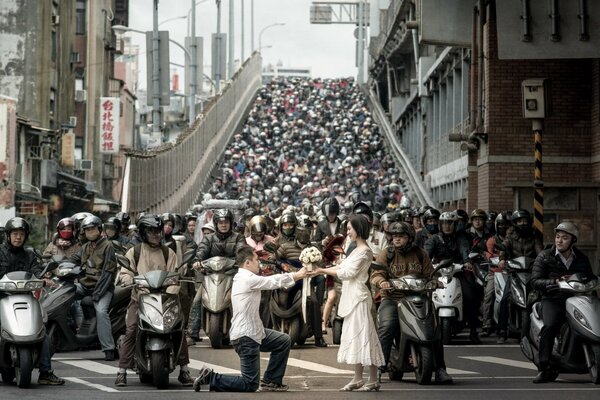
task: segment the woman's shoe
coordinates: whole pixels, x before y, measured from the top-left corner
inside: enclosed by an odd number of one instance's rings
[[[363,380],[359,380],[361,381],[354,382],[350,382],[340,389],[340,391],[351,391],[356,390],[362,387],[364,383]]]
[[[379,391],[381,386],[378,382],[371,382],[364,385],[359,389],[357,391],[371,392],[372,391]]]

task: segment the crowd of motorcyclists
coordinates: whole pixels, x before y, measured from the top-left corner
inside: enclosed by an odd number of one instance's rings
[[[74,331],[80,328],[83,318],[82,306],[88,297],[95,311],[98,341],[107,361],[120,360],[116,386],[127,386],[127,369],[134,368],[141,287],[135,277],[157,269],[177,273],[182,282],[173,291],[179,298],[184,326],[176,362],[181,368],[178,381],[187,386],[193,383],[188,367],[187,347],[202,339],[200,332],[210,321],[203,321],[203,295],[196,276],[210,273],[203,263],[214,257],[235,258],[237,250],[246,245],[254,248],[261,261],[261,274],[269,275],[297,267],[301,251],[313,245],[324,254],[322,266],[333,265],[352,252],[355,245],[346,238],[346,221],[351,214],[364,214],[372,225],[368,243],[373,252],[374,262],[369,282],[376,306],[378,333],[389,372],[392,347],[399,341],[398,298],[391,281],[409,275],[432,275],[444,261],[461,265],[455,276],[463,296],[461,315],[456,318],[463,325],[451,327],[448,338],[467,326],[471,343],[481,343],[480,336],[497,335],[497,343],[504,344],[511,333],[527,337],[533,303],[542,299],[544,324],[539,339],[538,383],[555,379],[556,367],[551,361],[552,344],[566,318],[565,297],[558,289],[558,282],[580,272],[592,274],[588,258],[574,246],[579,236],[576,225],[566,221],[557,226],[555,244],[544,250],[534,234],[532,215],[526,210],[494,212],[480,209],[448,211],[412,204],[403,194],[403,182],[354,80],[282,79],[271,81],[261,90],[241,130],[224,151],[221,171],[204,196],[204,201],[184,214],[169,212],[161,214],[141,213],[132,219],[125,211],[103,219],[85,212],[58,221],[54,235],[41,256],[24,247],[30,229],[25,219],[13,218],[5,225],[6,241],[0,247],[0,277],[13,270],[24,270],[39,274],[51,258],[87,266],[79,278],[71,310]],[[319,348],[328,346],[324,338],[335,318],[336,280],[322,277],[311,278],[306,324]],[[516,275],[505,281],[502,294],[498,299],[495,275],[510,272],[511,261],[521,257],[530,259],[524,315],[519,332],[511,332],[511,286],[519,283]],[[124,329],[116,337],[111,325],[111,301],[117,289],[127,287],[131,292]],[[444,361],[444,340],[439,339],[433,351],[434,377],[438,383],[452,383]],[[266,326],[290,330],[270,307],[274,298],[265,292],[261,301],[261,318]],[[40,364],[40,383],[55,384],[65,383],[51,372],[48,361]],[[42,276],[48,287],[56,284],[56,274],[50,269]],[[441,279],[437,288],[445,287]]]

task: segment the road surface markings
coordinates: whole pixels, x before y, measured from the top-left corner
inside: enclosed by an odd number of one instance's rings
[[[518,361],[510,359],[488,356],[459,356],[459,358],[482,362],[504,365],[509,366],[531,370],[536,370],[537,372],[537,367],[533,363],[529,362]]]
[[[452,368],[446,368],[448,374],[455,375],[479,375],[479,373],[477,372],[464,370]]]
[[[75,377],[67,377],[63,379],[71,382],[80,384],[96,389],[106,392],[115,393],[119,393],[120,391],[116,389],[106,386],[99,384],[92,383]]]
[[[228,374],[239,375],[241,374],[240,370],[237,370],[218,365],[216,365],[193,359],[190,359],[189,367],[194,369],[199,370],[203,367],[212,368],[215,372],[223,374]]]
[[[79,368],[84,369],[101,374],[106,375],[116,375],[118,371],[118,368],[113,366],[94,361],[82,359],[72,359],[68,359],[58,360],[59,362],[73,366]]]

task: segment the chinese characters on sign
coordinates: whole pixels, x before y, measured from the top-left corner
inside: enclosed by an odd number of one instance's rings
[[[117,153],[119,150],[119,127],[120,105],[119,98],[107,97],[100,97],[100,121],[99,125],[100,129],[100,138],[99,142],[100,146],[100,153]]]

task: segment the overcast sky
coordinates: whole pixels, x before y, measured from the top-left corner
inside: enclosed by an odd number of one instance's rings
[[[258,48],[258,35],[262,28],[274,23],[285,23],[285,26],[272,27],[264,31],[262,38],[262,46],[273,46],[269,48],[263,48],[263,65],[281,61],[285,67],[311,67],[313,77],[341,77],[356,76],[355,59],[355,40],[353,34],[355,26],[335,24],[322,25],[310,24],[310,10],[311,0],[254,0],[255,28],[255,47]],[[206,0],[197,5],[196,28],[197,35],[204,37],[204,73],[211,75],[207,66],[210,62],[210,35],[216,32],[217,9],[215,0]],[[153,0],[135,0],[130,2],[129,24],[131,28],[144,31],[152,29],[152,8]],[[159,0],[159,23],[170,18],[186,15],[191,6],[191,0]],[[170,39],[183,43],[187,29],[186,19],[175,19],[160,25],[160,30],[170,30]],[[241,58],[241,8],[242,0],[234,0],[235,20],[235,59]],[[244,0],[245,18],[245,57],[249,57],[251,44],[250,10],[251,0]],[[222,0],[221,13],[221,32],[227,32],[229,25],[229,0]],[[170,48],[170,57],[172,62],[184,64],[184,52],[172,44]],[[140,53],[145,53],[144,35],[131,34],[133,43],[140,45]],[[140,88],[145,87],[145,56],[140,58]],[[179,73],[183,81],[183,70],[179,69]]]

